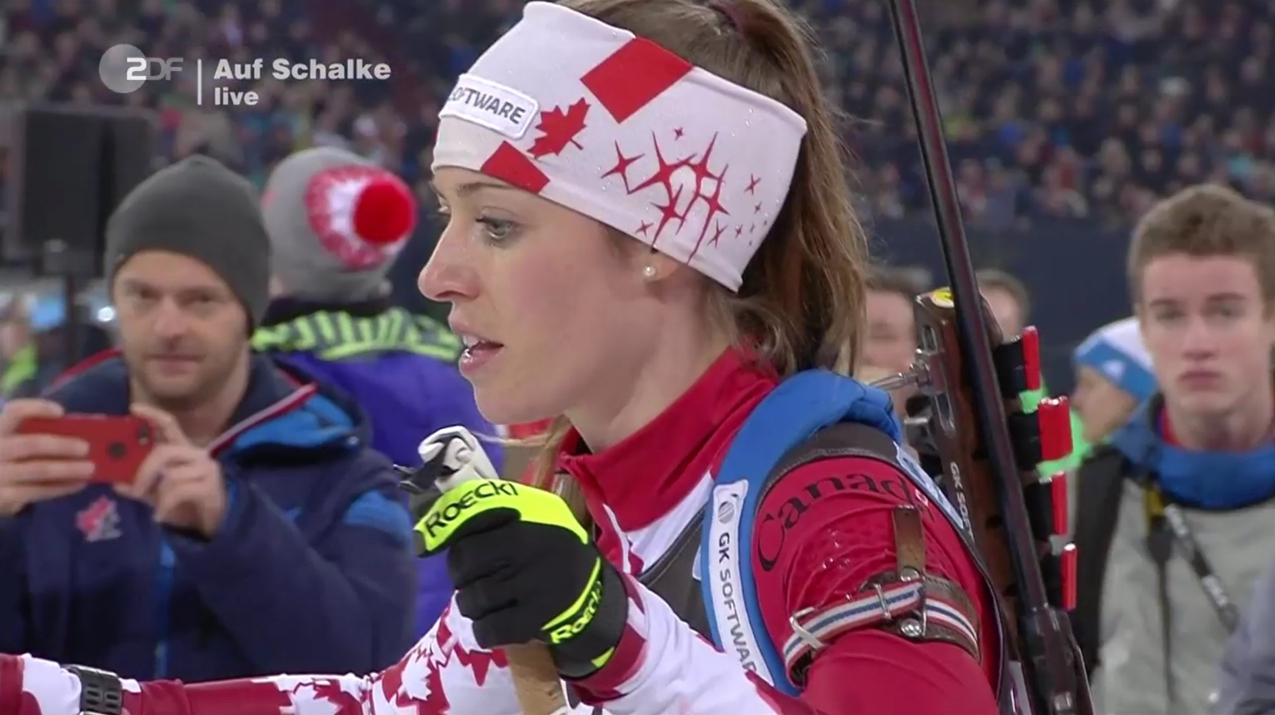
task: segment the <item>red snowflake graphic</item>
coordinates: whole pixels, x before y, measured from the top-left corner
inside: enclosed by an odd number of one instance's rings
[[[439,622],[436,634],[436,640],[448,653],[449,659],[454,656],[459,664],[470,669],[474,676],[475,682],[480,687],[485,683],[492,667],[501,668],[508,668],[508,660],[503,650],[488,651],[470,651],[461,646],[447,624],[446,612]]]
[[[718,223],[715,227],[714,234],[709,240],[709,246],[717,246],[720,240],[727,227]]]
[[[626,191],[631,194],[632,190],[629,185],[628,168],[637,161],[644,158],[645,154],[639,154],[632,157],[628,157],[623,153],[617,141],[614,146],[617,157],[616,164],[606,172],[602,174],[600,178],[606,178],[615,175],[619,175],[622,179],[624,183]]]
[[[440,666],[431,662],[428,667],[428,671],[425,677],[426,688],[430,695],[429,701],[417,703],[417,715],[443,715],[451,712],[451,705],[446,696],[442,680]]]
[[[528,153],[533,157],[540,158],[549,155],[559,155],[569,143],[579,149],[583,147],[574,139],[586,126],[585,122],[590,106],[583,97],[569,106],[565,113],[560,106],[540,113],[540,121],[535,128],[543,134],[536,139]]]
[[[339,680],[335,678],[317,677],[306,683],[299,683],[292,688],[292,694],[297,695],[305,688],[309,687],[313,692],[313,701],[318,702],[328,702],[338,707],[338,715],[359,715],[363,710],[359,698],[343,689]]]
[[[481,651],[468,651],[457,644],[453,653],[459,663],[473,672],[476,684],[481,687],[485,682],[492,668],[508,668],[508,660],[503,650],[496,650],[491,652]]]
[[[442,664],[435,662],[428,652],[428,643],[424,640],[418,644],[396,664],[387,669],[380,674],[382,693],[386,700],[401,711],[414,707],[417,715],[441,715],[449,712],[451,707],[444,690],[441,675]],[[427,700],[419,700],[408,694],[403,688],[404,673],[408,665],[419,660],[423,660],[428,670],[425,677],[425,686],[429,696]]]
[[[729,216],[729,212],[721,202],[721,195],[729,165],[724,163],[718,171],[714,171],[711,164],[717,138],[715,133],[702,154],[694,153],[673,161],[666,158],[658,138],[652,132],[652,142],[657,166],[649,177],[635,185],[631,184],[628,173],[631,166],[646,155],[626,156],[617,142],[615,146],[617,163],[602,174],[603,178],[616,175],[621,177],[627,193],[631,195],[657,186],[661,193],[650,204],[660,212],[659,221],[655,224],[651,244],[655,246],[667,226],[676,221],[675,232],[680,230],[693,209],[702,204],[705,214],[691,257],[697,253],[710,229],[716,227],[716,231],[709,244],[715,245],[726,228],[718,226],[715,220],[718,215]],[[689,170],[691,181],[675,181],[675,175],[682,170]],[[644,222],[636,231],[645,237],[653,226]],[[682,200],[689,187],[690,196]]]

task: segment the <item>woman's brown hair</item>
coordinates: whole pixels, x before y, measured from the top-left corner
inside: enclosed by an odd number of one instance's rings
[[[785,206],[744,273],[742,286],[736,295],[718,287],[710,295],[712,313],[728,322],[783,376],[814,366],[848,372],[853,367],[863,313],[867,251],[866,237],[852,209],[843,147],[837,136],[836,113],[823,94],[815,64],[815,48],[808,25],[775,0],[718,0],[707,6],[684,0],[562,0],[560,4],[658,44],[693,64],[723,78],[781,102],[801,115],[808,125]],[[580,506],[572,484],[554,485],[555,455],[568,426],[559,418],[546,437],[546,445],[536,464],[534,484],[556,487],[575,506]]]

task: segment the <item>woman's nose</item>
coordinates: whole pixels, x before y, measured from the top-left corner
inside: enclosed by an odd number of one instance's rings
[[[475,273],[458,241],[448,236],[451,231],[444,231],[437,244],[433,253],[419,274],[417,283],[418,289],[424,297],[437,302],[455,302],[476,297],[478,280]]]

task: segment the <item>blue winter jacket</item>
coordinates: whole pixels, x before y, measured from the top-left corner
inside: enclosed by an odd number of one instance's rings
[[[116,495],[109,487],[94,485],[78,494],[32,505],[0,526],[0,652],[21,653],[112,670],[127,677],[202,681],[287,672],[370,673],[394,663],[412,643],[413,575],[409,519],[390,463],[367,446],[367,429],[358,406],[338,390],[263,355],[253,355],[248,389],[216,454],[225,476],[230,501],[224,524],[211,541],[155,524],[150,507]],[[111,357],[53,387],[50,397],[71,412],[126,414],[129,402],[128,371],[121,358]]]
[[[459,340],[438,322],[377,300],[339,306],[324,306],[290,299],[274,300],[253,340],[254,346],[326,378],[353,396],[371,419],[372,445],[399,465],[419,465],[418,444],[428,435],[443,427],[463,425],[477,434],[495,435],[495,428],[477,410],[472,389],[454,365],[462,348]],[[453,587],[447,575],[443,554],[418,561],[415,627],[418,638],[432,627],[451,598]],[[486,448],[497,469],[501,468],[501,451],[493,445]]]

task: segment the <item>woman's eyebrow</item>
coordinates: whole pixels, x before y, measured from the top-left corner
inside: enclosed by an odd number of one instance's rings
[[[479,180],[462,184],[455,190],[458,197],[462,197],[469,196],[483,189],[491,189],[509,191],[518,191],[516,188],[505,184]],[[443,195],[432,179],[429,184],[436,194]]]

